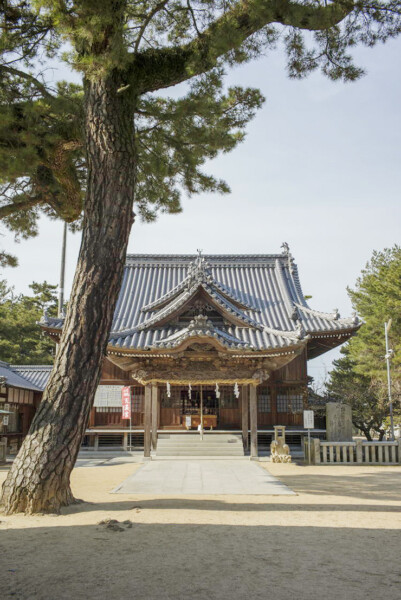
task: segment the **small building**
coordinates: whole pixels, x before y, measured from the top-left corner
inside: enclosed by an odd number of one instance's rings
[[[52,367],[27,367],[13,366],[0,360],[0,438],[5,438],[7,441],[7,446],[9,454],[16,454],[21,444],[22,440],[28,432],[30,426],[37,407],[41,399],[44,386],[37,385],[34,380],[24,377],[24,373],[26,369],[35,369],[46,370],[48,375]]]
[[[128,255],[101,379],[90,418],[89,430],[125,431],[128,425],[121,415],[121,387],[130,385],[132,396],[131,427],[145,432],[145,455],[149,455],[151,443],[157,445],[157,432],[163,430],[186,430],[201,427],[216,430],[242,431],[245,447],[248,443],[248,429],[251,433],[251,454],[257,454],[257,432],[270,431],[274,425],[285,425],[291,429],[302,429],[302,413],[307,404],[307,361],[347,341],[360,327],[359,317],[341,318],[337,310],[328,314],[309,308],[302,291],[297,268],[287,244],[281,254],[259,255],[149,255]],[[58,340],[64,320],[45,316],[40,323],[44,332]]]

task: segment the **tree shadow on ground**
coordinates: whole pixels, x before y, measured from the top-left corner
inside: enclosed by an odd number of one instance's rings
[[[108,502],[84,502],[61,509],[63,515],[85,512],[113,512],[137,510],[191,510],[198,511],[243,512],[247,513],[256,512],[339,512],[401,513],[401,503],[392,505],[380,504],[310,504],[300,503],[258,502],[241,501],[235,502],[218,499],[211,499],[206,496],[203,498],[186,496],[182,498],[176,497],[150,497],[131,494],[131,500]]]
[[[227,525],[215,524],[150,524],[136,523],[120,532],[109,530],[103,525],[58,526],[56,519],[53,526],[3,530],[1,534],[4,550],[0,571],[2,598],[25,600],[86,600],[90,595],[99,600],[131,600],[135,598],[147,600],[183,600],[189,598],[200,600],[265,600],[271,597],[277,600],[316,598],[324,596],[325,600],[370,600],[381,597],[391,600],[399,600],[401,581],[399,562],[399,530],[344,528]]]
[[[391,471],[365,472],[353,476],[352,472],[339,474],[316,473],[312,474],[305,472],[298,475],[292,474],[286,475],[281,473],[278,479],[299,494],[326,495],[332,495],[342,497],[352,497],[358,499],[392,501],[390,500],[399,501],[401,497],[401,468],[393,469]]]

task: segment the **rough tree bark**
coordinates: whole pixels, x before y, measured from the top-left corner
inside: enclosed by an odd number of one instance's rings
[[[25,512],[29,514],[41,512],[58,512],[60,508],[74,502],[70,486],[70,477],[87,424],[96,388],[100,377],[102,360],[121,283],[129,235],[133,219],[133,206],[135,178],[134,121],[134,99],[132,91],[118,92],[123,84],[120,72],[114,71],[103,80],[85,82],[85,89],[88,183],[81,248],[67,315],[51,376],[44,395],[29,432],[3,486],[1,502],[6,513]]]

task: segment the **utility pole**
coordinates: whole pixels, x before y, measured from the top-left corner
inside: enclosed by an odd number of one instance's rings
[[[67,224],[68,223],[64,222],[63,235],[62,249],[61,258],[60,283],[59,295],[58,308],[58,316],[61,317],[63,316],[64,294],[65,269],[66,250],[67,228]]]
[[[391,393],[391,382],[390,361],[393,354],[393,350],[389,348],[388,333],[390,329],[392,322],[390,318],[389,321],[384,323],[385,333],[385,337],[386,353],[385,357],[387,365],[387,374],[388,390],[388,394],[390,414],[391,441],[395,441],[394,431],[393,408],[392,398]]]

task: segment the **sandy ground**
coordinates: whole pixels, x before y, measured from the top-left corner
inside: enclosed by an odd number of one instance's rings
[[[376,599],[401,600],[401,467],[311,467],[299,465],[262,465],[296,492],[297,496],[203,496],[173,497],[122,495],[108,493],[139,467],[133,463],[74,469],[72,480],[74,494],[86,502],[64,510],[61,516],[0,516],[0,597],[24,600],[54,600],[95,598],[99,600],[157,599],[236,600],[270,599],[283,600],[318,598],[342,600]],[[98,522],[113,518],[121,523],[116,530]],[[6,475],[4,467],[0,477],[1,482]]]

